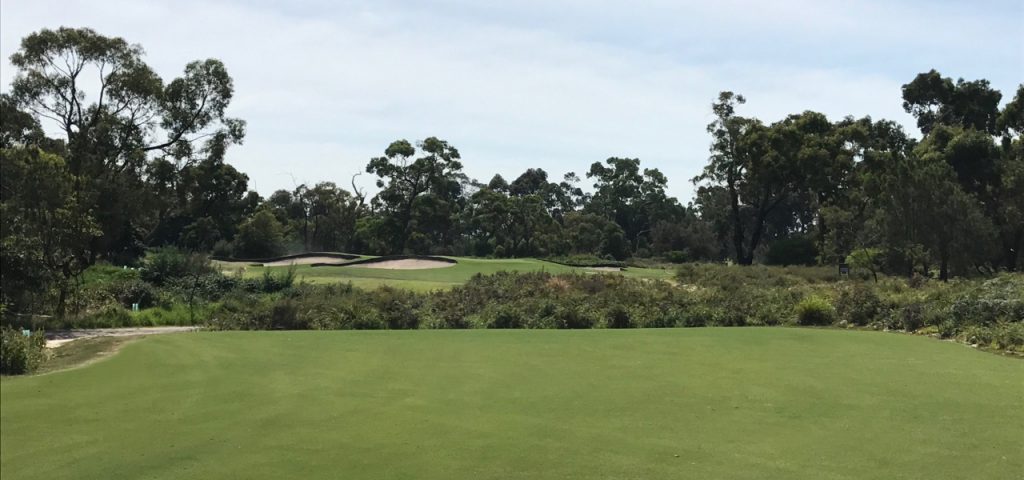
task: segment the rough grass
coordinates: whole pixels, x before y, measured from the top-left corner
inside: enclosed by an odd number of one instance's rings
[[[135,336],[109,336],[107,337],[95,337],[78,339],[64,344],[54,349],[48,349],[47,358],[34,373],[41,374],[81,367],[102,359],[115,353],[124,345],[139,338]]]
[[[335,267],[313,267],[306,265],[295,266],[298,280],[316,284],[344,282],[351,282],[354,286],[371,289],[383,285],[420,291],[426,291],[450,288],[464,283],[477,274],[489,275],[500,271],[521,272],[546,271],[552,273],[589,272],[588,268],[572,267],[536,259],[484,259],[460,257],[449,257],[457,260],[457,264],[447,268],[415,270],[392,270],[369,268],[357,266]],[[671,269],[647,268],[637,268],[631,267],[620,273],[627,276],[643,278],[672,279],[676,272]],[[222,270],[233,272],[242,267],[245,277],[256,278],[262,276],[263,272],[268,269],[275,272],[287,269],[287,267],[254,267],[250,266],[240,267],[236,265],[229,268],[222,266]]]
[[[1024,469],[1024,408],[1024,362],[988,354],[956,344],[911,336],[837,330],[736,328],[724,329],[533,331],[232,332],[156,336],[130,343],[117,355],[83,368],[24,378],[4,378],[0,395],[0,466],[6,479],[61,478],[396,478],[447,479],[530,478],[856,479],[1017,478]]]

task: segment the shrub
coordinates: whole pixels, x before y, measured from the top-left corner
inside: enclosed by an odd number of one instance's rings
[[[1001,323],[996,326],[993,337],[994,342],[997,348],[1010,351],[1024,353],[1024,323],[1017,322],[1015,323]]]
[[[207,257],[199,254],[189,253],[169,247],[152,250],[145,258],[140,273],[141,278],[156,285],[162,285],[175,279],[190,276],[200,275],[215,272]]]
[[[418,329],[420,319],[417,311],[422,302],[418,295],[408,291],[387,287],[380,287],[370,295],[370,303],[377,311],[386,328],[393,329]]]
[[[154,306],[157,302],[159,295],[158,291],[151,284],[139,279],[129,279],[109,283],[104,288],[118,303],[126,308],[131,308],[132,304],[138,304],[140,308],[148,308]]]
[[[22,330],[5,327],[0,328],[0,374],[15,375],[31,373],[40,365],[45,358],[45,338],[41,332],[37,331],[28,336],[23,335]]]
[[[964,341],[970,344],[975,344],[981,346],[990,346],[995,338],[994,333],[992,328],[986,326],[976,325],[972,325],[965,328],[962,335]]]
[[[524,328],[526,324],[523,313],[518,309],[510,305],[499,305],[491,311],[484,314],[483,319],[487,328],[510,329]]]
[[[795,306],[797,324],[806,326],[815,325],[819,326],[830,325],[835,321],[836,313],[835,309],[827,299],[819,296],[811,296],[803,299]]]
[[[630,314],[622,305],[614,305],[606,313],[606,328],[629,328],[633,326],[631,321]]]
[[[676,251],[669,251],[664,253],[665,260],[671,263],[680,264],[685,262],[689,260],[689,256],[687,252],[675,250]]]
[[[916,299],[904,305],[894,308],[890,313],[888,321],[884,322],[884,326],[889,329],[903,330],[908,332],[912,332],[922,328],[926,325],[938,325],[940,334],[944,330],[941,326],[942,321],[938,317],[939,312],[936,311],[931,303]]]
[[[187,278],[178,278],[168,283],[167,288],[176,295],[183,298],[188,298],[191,296],[205,300],[216,300],[236,288],[239,288],[244,282],[237,277],[229,276],[216,272],[212,272],[204,275]],[[262,291],[262,287],[256,290]]]
[[[257,279],[247,279],[243,280],[240,286],[247,291],[255,293],[273,293],[283,291],[292,287],[295,282],[297,269],[293,264],[283,271],[276,274],[271,269],[265,269],[261,277]]]
[[[583,329],[592,328],[597,322],[592,314],[576,305],[562,305],[556,311],[554,317],[558,328],[573,329]]]
[[[75,322],[75,326],[79,328],[115,328],[136,326],[131,313],[120,305],[110,304],[101,308],[97,311],[87,314]]]
[[[835,307],[839,320],[848,324],[863,326],[878,321],[883,309],[883,305],[881,299],[873,289],[860,283],[840,288]]]
[[[627,265],[622,261],[616,260],[612,258],[606,258],[588,254],[577,254],[565,256],[552,256],[545,259],[551,262],[570,266],[585,267],[596,267],[600,266],[615,267],[621,267]]]

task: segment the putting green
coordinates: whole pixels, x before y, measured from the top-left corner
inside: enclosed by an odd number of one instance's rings
[[[119,354],[86,367],[34,377],[3,379],[0,391],[0,467],[4,479],[217,478],[382,478],[455,479],[542,478],[851,479],[1020,478],[1024,465],[1024,362],[933,339],[875,332],[772,328],[720,328],[716,329],[543,331],[210,332],[155,336],[130,343]]]
[[[487,259],[456,257],[448,257],[457,260],[457,264],[443,268],[411,270],[391,270],[358,266],[330,267],[312,267],[308,265],[295,265],[297,277],[302,281],[313,283],[351,282],[356,286],[366,288],[375,288],[382,285],[387,285],[421,291],[444,289],[463,284],[476,274],[492,274],[502,271],[520,272],[543,271],[554,273],[599,273],[593,269],[567,266],[535,259]],[[674,274],[673,269],[643,268],[631,267],[620,273],[627,276],[670,280]],[[285,271],[289,267],[253,267],[245,266],[243,274],[247,277],[260,277],[267,269],[278,274]],[[222,270],[229,271],[240,268],[238,265],[228,266],[222,265]]]

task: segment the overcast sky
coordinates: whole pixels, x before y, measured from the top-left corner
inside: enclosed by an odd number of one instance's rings
[[[180,74],[187,61],[212,57],[224,60],[237,88],[229,113],[249,122],[245,144],[230,151],[228,161],[250,176],[250,186],[265,195],[300,182],[334,181],[347,187],[351,176],[395,139],[444,138],[460,149],[468,176],[486,181],[497,171],[510,180],[529,167],[543,167],[554,179],[571,170],[583,175],[591,163],[613,156],[640,157],[643,166],[660,168],[669,178],[670,192],[686,203],[694,190],[689,181],[706,163],[711,102],[722,89],[743,93],[749,100],[741,113],[772,121],[790,113],[816,109],[836,119],[849,115],[895,119],[916,133],[912,120],[901,108],[900,86],[933,67],[949,77],[988,78],[1008,98],[1024,79],[1024,11],[1023,1],[833,1],[827,0],[610,2],[598,0],[544,1],[263,1],[80,1],[2,0],[0,7],[0,89],[6,92],[15,73],[8,60],[24,35],[45,27],[84,26],[143,45],[148,63],[167,81]],[[363,173],[361,184],[373,184]]]

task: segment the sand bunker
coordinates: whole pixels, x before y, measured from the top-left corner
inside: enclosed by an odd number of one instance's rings
[[[317,263],[322,264],[334,264],[339,265],[351,261],[342,258],[323,256],[311,256],[307,257],[292,258],[263,263],[263,266],[272,267],[295,265],[305,265]]]
[[[589,270],[601,272],[621,272],[623,269],[620,267],[588,267]]]
[[[398,259],[396,260],[388,260],[377,262],[363,263],[356,265],[352,265],[352,267],[396,270],[414,270],[452,267],[456,264],[442,261],[425,259]]]

